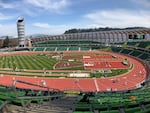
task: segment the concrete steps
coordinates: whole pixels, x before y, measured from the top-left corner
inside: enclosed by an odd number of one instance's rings
[[[30,106],[25,108],[26,109],[26,113],[68,113],[70,109],[72,109],[77,99],[75,96],[65,96],[59,99],[48,102],[45,102],[45,101],[41,104],[31,103],[31,105]],[[25,109],[21,106],[14,105],[10,104],[7,104],[3,110],[3,113],[25,113],[24,110]]]

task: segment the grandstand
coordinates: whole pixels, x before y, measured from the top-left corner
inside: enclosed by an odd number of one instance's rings
[[[132,41],[145,41],[150,40],[150,30],[148,29],[133,29],[131,30],[116,30],[106,31],[92,32],[78,33],[66,34],[53,36],[49,36],[45,35],[46,36],[40,36],[35,38],[31,38],[33,46],[45,44],[46,43],[47,45],[52,44],[57,44],[58,41],[60,44],[64,44],[64,41],[66,45],[78,44],[82,44],[83,45],[89,43],[93,44],[97,44],[97,42],[104,43],[116,43]],[[61,39],[61,43],[59,42]],[[52,42],[47,42],[50,41]]]

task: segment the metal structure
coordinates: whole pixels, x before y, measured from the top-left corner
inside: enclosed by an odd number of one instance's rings
[[[77,40],[80,41],[94,41],[104,43],[117,43],[121,42],[136,41],[149,41],[150,39],[150,29],[133,29],[131,30],[118,30],[106,31],[90,32],[78,33],[74,33],[59,35],[52,36],[48,35],[39,36],[31,38],[32,42],[32,44],[35,44],[39,42],[56,41],[68,41],[66,40],[73,41]],[[135,38],[137,39],[134,39]]]
[[[25,36],[24,23],[24,18],[20,17],[19,17],[17,21],[17,27],[18,37],[19,43],[19,47],[25,47]]]
[[[63,94],[60,90],[47,87],[46,84],[45,80],[41,80],[41,84],[37,84],[24,81],[20,80],[14,80],[12,86],[12,87],[14,94],[15,99],[20,100],[23,108],[24,109],[24,113],[27,113],[26,108],[28,106],[29,106],[33,99],[40,99],[40,103],[41,103],[45,100],[43,99],[49,99],[49,103],[51,100],[51,98],[55,98],[62,97],[63,95]],[[29,95],[20,96],[16,93],[18,93],[17,90],[18,89],[20,89],[15,85],[18,83],[24,85],[29,85],[29,87],[33,87],[36,89],[25,89],[21,88],[23,92],[24,89],[25,92],[28,91]],[[28,100],[27,104],[26,102],[25,104],[24,100]],[[50,92],[56,92],[54,93],[50,94],[52,93]],[[45,92],[47,93],[44,93]]]

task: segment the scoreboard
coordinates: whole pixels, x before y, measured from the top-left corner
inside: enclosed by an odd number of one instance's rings
[[[135,35],[130,35],[129,34],[128,39],[133,40],[140,40],[145,39],[145,35],[143,34],[133,34]]]

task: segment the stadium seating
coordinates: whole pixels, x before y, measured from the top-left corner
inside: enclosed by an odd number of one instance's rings
[[[71,46],[70,48],[69,46],[69,51],[78,51],[79,49],[79,47],[75,46]]]
[[[113,47],[111,48],[113,52],[119,52],[123,49],[121,48]]]
[[[150,57],[148,53],[144,53],[140,56],[139,57],[139,58],[145,60]]]
[[[80,50],[90,50],[90,48],[88,47],[80,47]]]
[[[139,44],[139,42],[127,42],[127,45],[132,46],[136,46],[136,48]]]
[[[122,49],[121,53],[125,54],[129,54],[132,50],[128,49]]]
[[[84,102],[85,101],[80,101],[85,97],[83,96],[78,96],[78,99],[76,103],[74,103],[74,108],[72,112],[75,113],[93,113],[98,110],[98,113],[122,113],[121,111],[123,111],[123,113],[148,113],[150,112],[150,97],[149,93],[150,91],[146,89],[147,90],[136,90],[127,92],[123,91],[117,92],[111,92],[111,90],[107,92],[100,93],[93,95],[88,96],[89,100]],[[73,79],[67,80],[63,79],[56,82],[49,82],[47,84],[52,86],[56,86],[57,88],[61,87],[61,90],[64,90],[65,83],[70,84],[72,89],[78,89],[87,92],[93,88],[93,92],[97,90],[96,84],[93,78],[92,80],[89,79],[83,80],[83,79],[75,81]],[[30,51],[68,51],[66,50],[71,51],[87,50],[91,49],[88,47],[84,47],[72,46],[68,47],[64,46],[63,47],[57,46],[59,47],[36,47],[30,48]],[[13,104],[20,105],[21,105],[21,102],[15,98],[12,89],[8,88],[5,88],[1,87],[0,90],[0,105],[1,105],[6,101],[8,101]],[[126,54],[137,57],[138,56],[139,58],[144,60],[149,58],[149,54],[145,52],[143,54],[141,51],[132,49],[124,48],[118,48],[112,47],[112,51],[121,53]],[[134,45],[132,46],[147,48],[148,44],[143,45],[142,46],[143,42],[137,43],[127,43],[127,45]],[[129,84],[132,86],[132,82],[139,82],[139,77],[133,77],[134,74],[130,73],[130,75],[129,75],[131,80]],[[104,86],[103,81],[97,80],[97,85],[102,86]],[[107,86],[102,87],[104,88],[100,88],[101,91],[105,91],[107,88]],[[16,91],[22,95],[26,95],[20,90]],[[138,62],[137,64],[136,71],[141,69],[138,66]],[[72,45],[80,42],[77,42],[72,41]],[[87,43],[89,42],[81,42],[79,43],[82,44]],[[123,87],[117,84],[117,87],[119,88]],[[111,85],[111,84],[109,80],[107,84]],[[36,99],[32,101],[38,101],[40,100]],[[59,42],[64,45],[64,42]],[[121,67],[121,65],[117,64],[118,65]],[[51,80],[55,81],[55,79]],[[89,84],[91,85],[87,85],[87,83]],[[41,60],[43,59],[38,59]]]
[[[36,48],[29,48],[29,51],[32,51]]]
[[[67,51],[67,47],[57,47],[57,51]]]
[[[121,112],[128,113],[149,113],[150,109],[150,99],[149,90],[146,89],[142,91],[140,90],[136,90],[128,92],[108,92],[91,95],[87,93],[87,96],[83,95],[84,96],[78,96],[78,101],[75,106],[75,109],[73,113],[79,113],[99,111],[97,112],[102,113],[123,113]]]
[[[44,51],[55,51],[56,47],[46,47],[46,50]]]
[[[137,50],[134,50],[130,55],[137,57],[138,56],[141,54],[142,54],[142,52]]]
[[[139,47],[143,48],[147,48],[150,44],[150,42],[148,41],[144,42],[140,42],[138,46]]]
[[[33,51],[44,51],[45,48],[39,47],[38,47]]]

